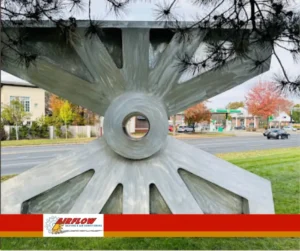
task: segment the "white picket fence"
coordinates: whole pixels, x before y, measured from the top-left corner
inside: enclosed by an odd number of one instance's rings
[[[102,136],[103,132],[102,128],[99,126],[92,126],[86,125],[88,126],[68,126],[68,131],[72,134],[72,138],[83,137],[88,137],[86,138],[94,137],[98,137]],[[65,132],[65,126],[62,126],[61,129],[64,134]],[[53,136],[55,139],[55,128],[54,130]],[[51,129],[52,128],[49,128],[49,133]]]
[[[71,137],[73,138],[77,138],[82,137],[80,138],[101,137],[103,134],[103,128],[99,126],[93,126],[87,125],[85,126],[68,126],[68,130],[71,134],[72,135]],[[55,134],[55,128],[54,126],[50,126],[48,127],[49,131],[49,138],[52,139],[57,138],[57,136]],[[7,125],[3,127],[8,137],[7,139],[9,140],[9,136],[12,128],[15,128],[15,126],[9,126]],[[62,133],[65,133],[65,126],[63,126],[61,127]]]

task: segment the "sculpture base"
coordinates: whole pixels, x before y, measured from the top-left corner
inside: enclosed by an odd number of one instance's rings
[[[215,156],[168,136],[166,143],[159,152],[147,159],[139,160],[132,160],[124,158],[112,151],[103,138],[97,139],[66,156],[61,156],[50,162],[41,164],[1,184],[2,188],[2,200],[1,207],[2,213],[16,214],[21,213],[76,213],[155,214],[171,213],[176,214],[270,214],[274,213],[271,185],[269,181],[238,167]]]

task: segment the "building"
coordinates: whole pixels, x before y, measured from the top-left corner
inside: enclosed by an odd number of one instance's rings
[[[26,123],[30,123],[45,114],[45,90],[39,88],[25,81],[21,80],[17,78],[7,79],[1,79],[1,109],[5,105],[9,105],[11,101],[15,99],[19,99],[24,106],[25,111],[31,114],[30,120]]]
[[[133,122],[135,125],[135,132],[148,132],[149,130],[149,121],[143,116],[140,115],[135,117],[135,121]]]
[[[184,120],[185,116],[184,117],[184,112],[180,112],[176,114],[175,121],[176,125],[183,125],[185,124]],[[169,123],[169,125],[173,125],[173,121],[174,115],[172,116],[170,116],[168,121]]]
[[[131,132],[132,133],[136,132],[137,133],[143,133],[148,132],[150,126],[148,120],[143,116],[140,115],[138,116],[133,117],[128,121],[127,126],[127,131]],[[183,125],[184,125],[184,112],[181,112],[176,114],[176,126]],[[168,121],[169,125],[173,125],[173,116],[170,116]]]
[[[279,127],[279,125],[282,126],[286,126],[290,124],[291,123],[292,123],[291,117],[285,112],[281,112],[279,115],[279,116],[273,118],[270,122],[270,126],[275,127]]]
[[[247,128],[251,127],[254,128],[262,128],[266,126],[267,124],[267,120],[262,118],[258,116],[253,116],[252,114],[248,113],[247,109],[243,108],[238,108],[241,112],[242,113],[238,113],[230,114],[232,121],[232,127],[244,126]],[[279,115],[274,117],[274,119],[269,121],[269,125],[273,127],[273,126],[276,127],[283,126],[287,125],[291,123],[291,117],[285,112],[281,112]]]
[[[232,126],[235,127],[243,126],[247,128],[249,127],[256,128],[260,127],[262,120],[261,118],[257,116],[252,116],[254,115],[250,114],[246,108],[241,107],[241,108],[236,109],[241,111],[241,113],[236,113],[230,114],[232,123]]]

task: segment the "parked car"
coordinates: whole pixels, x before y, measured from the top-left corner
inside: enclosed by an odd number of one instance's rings
[[[178,131],[179,132],[193,132],[193,128],[188,126],[179,126]]]
[[[173,132],[173,126],[171,125],[169,125],[169,132]]]
[[[297,131],[297,129],[291,126],[284,126],[283,129],[287,131]]]
[[[289,139],[287,138],[291,135],[289,134],[284,130],[282,129],[274,129],[276,130],[272,130],[267,136],[267,139],[272,139],[270,138],[277,139],[286,139],[284,138]]]
[[[245,126],[238,126],[233,128],[236,130],[245,130],[246,129]]]
[[[201,127],[201,130],[210,130],[210,126],[209,125],[205,125]]]

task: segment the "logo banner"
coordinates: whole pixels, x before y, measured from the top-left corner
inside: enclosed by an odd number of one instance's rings
[[[44,214],[43,219],[43,236],[46,237],[104,237],[104,218],[102,214]]]

